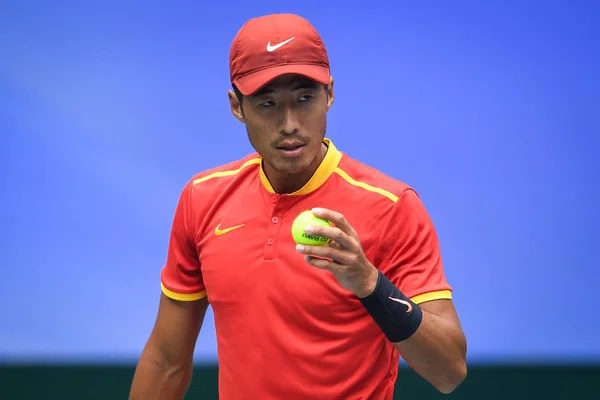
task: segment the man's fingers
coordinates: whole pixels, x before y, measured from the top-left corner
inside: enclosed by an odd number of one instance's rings
[[[356,236],[356,232],[354,230],[345,218],[341,213],[324,208],[313,208],[312,211],[315,215],[315,216],[326,219],[334,223],[338,228],[349,236],[354,237]]]
[[[353,242],[352,238],[347,235],[340,229],[336,227],[312,226],[308,226],[305,228],[305,232],[310,235],[326,237],[335,242],[342,247],[349,249],[353,248]]]
[[[343,266],[332,261],[327,259],[319,258],[311,256],[304,256],[307,263],[315,267],[322,269],[327,270],[335,274],[340,273],[344,267]]]
[[[341,250],[342,248],[342,247],[338,242],[334,241],[330,241],[328,245],[329,246],[335,249]]]
[[[338,248],[331,246],[317,246],[301,245],[297,245],[296,249],[299,253],[312,256],[329,259],[336,263],[343,265],[349,265],[352,260],[351,255],[347,252]]]

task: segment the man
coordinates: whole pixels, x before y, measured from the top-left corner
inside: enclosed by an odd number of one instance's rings
[[[453,391],[466,377],[466,343],[451,298],[451,288],[445,278],[435,228],[414,190],[342,153],[326,135],[326,115],[335,100],[327,53],[320,36],[307,20],[292,14],[265,16],[248,21],[237,34],[230,49],[230,71],[233,88],[229,93],[231,112],[244,125],[255,152],[238,161],[196,174],[184,187],[175,212],[166,263],[161,275],[162,293],[156,323],[139,361],[131,389],[131,399],[182,399],[191,380],[193,350],[209,303],[213,307],[218,345],[220,399],[392,399],[400,355],[412,368],[444,394]],[[308,208],[335,226],[307,228],[308,234],[326,236],[333,241],[327,246],[295,246],[290,229],[295,216]]]

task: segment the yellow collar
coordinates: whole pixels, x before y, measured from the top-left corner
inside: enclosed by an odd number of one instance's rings
[[[317,189],[325,183],[325,182],[338,166],[342,156],[341,152],[337,150],[333,143],[330,139],[325,138],[323,142],[328,146],[328,150],[323,160],[309,181],[301,188],[290,195],[305,195]],[[275,193],[263,170],[261,162],[260,173],[260,179],[266,189],[271,193]]]

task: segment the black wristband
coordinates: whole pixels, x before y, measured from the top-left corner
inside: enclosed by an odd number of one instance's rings
[[[374,292],[367,297],[359,299],[386,336],[390,341],[396,343],[407,339],[415,333],[421,324],[422,318],[422,311],[420,307],[400,292],[401,291],[379,270],[378,277],[378,281]]]

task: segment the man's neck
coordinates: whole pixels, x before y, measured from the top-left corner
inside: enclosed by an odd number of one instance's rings
[[[271,169],[269,172],[263,165],[263,167],[265,174],[275,192],[279,194],[289,194],[300,190],[312,177],[322,162],[327,152],[328,148],[323,142],[321,153],[314,160],[310,167],[305,171],[295,174],[279,174]]]

